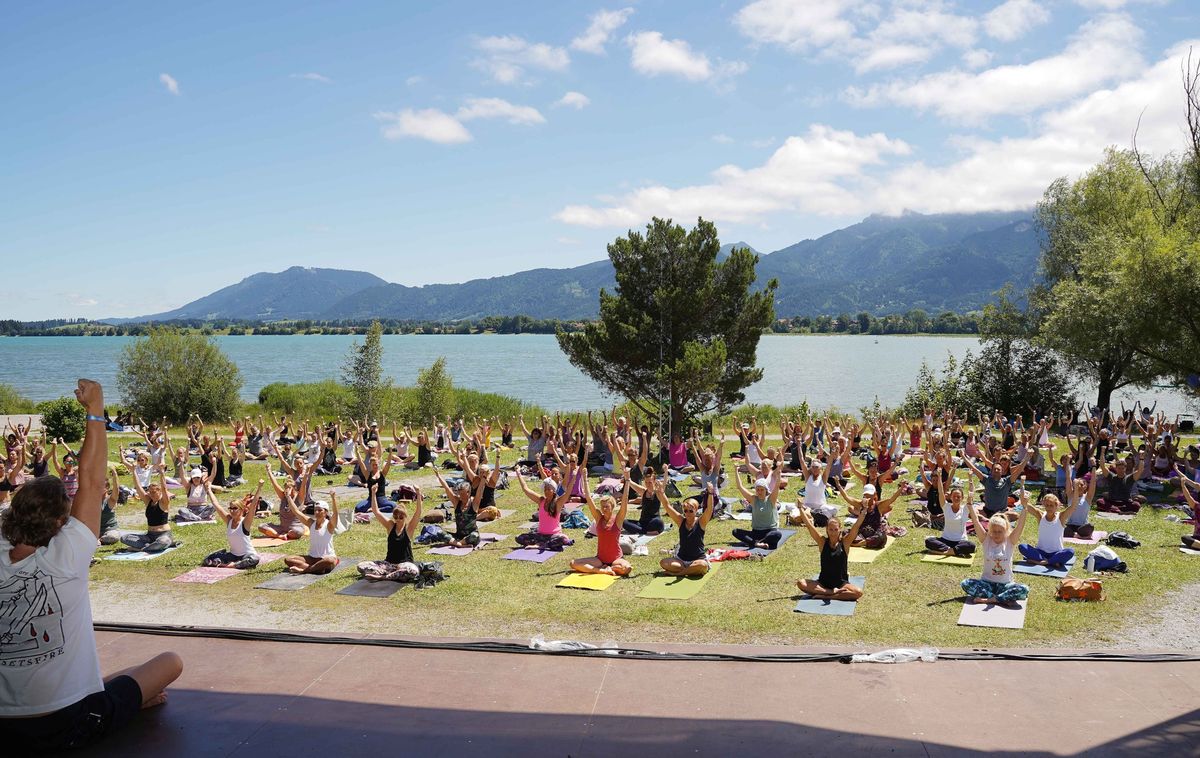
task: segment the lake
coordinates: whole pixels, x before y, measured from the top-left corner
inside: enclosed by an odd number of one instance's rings
[[[758,364],[764,371],[764,379],[746,390],[747,402],[793,406],[806,398],[813,408],[837,407],[849,412],[872,403],[876,397],[885,405],[897,405],[916,376],[923,359],[938,368],[949,354],[959,359],[979,346],[975,338],[931,336],[799,336],[763,335],[758,348]],[[566,360],[552,335],[384,335],[384,369],[398,385],[413,384],[418,371],[443,355],[456,385],[510,395],[549,409],[580,410],[611,405],[612,399]],[[10,384],[27,397],[38,401],[58,397],[69,391],[77,377],[86,376],[103,382],[116,402],[116,367],[122,349],[133,337],[0,337],[0,382]],[[244,373],[243,400],[253,403],[261,386],[278,381],[297,383],[338,377],[344,355],[356,338],[348,335],[290,335],[286,336],[222,336],[213,338]],[[1143,401],[1159,400],[1159,407],[1171,414],[1186,411],[1184,398],[1174,392],[1140,392]],[[1092,389],[1081,387],[1078,394],[1092,398]],[[1135,394],[1122,395],[1128,405]]]

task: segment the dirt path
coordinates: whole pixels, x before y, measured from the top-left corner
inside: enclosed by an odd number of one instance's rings
[[[1200,615],[1200,582],[1193,582],[1177,590],[1167,593],[1156,600],[1156,607],[1149,608],[1142,620],[1121,629],[1114,637],[1111,647],[1126,649],[1161,649],[1200,650],[1200,624],[1196,623]]]

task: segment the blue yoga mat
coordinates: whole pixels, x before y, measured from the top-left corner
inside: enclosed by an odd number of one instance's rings
[[[826,598],[819,598],[807,595],[799,600],[793,612],[821,615],[846,616],[853,615],[858,601],[833,600]],[[860,589],[865,589],[865,576],[850,576],[850,582]]]
[[[1022,561],[1017,561],[1013,563],[1013,571],[1017,573],[1055,578],[1065,578],[1068,574],[1069,570],[1075,565],[1075,558],[1072,558],[1063,569],[1053,569],[1047,566],[1027,563]]]

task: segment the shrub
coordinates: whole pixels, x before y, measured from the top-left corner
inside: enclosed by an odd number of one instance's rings
[[[36,411],[41,414],[43,427],[50,439],[60,438],[69,443],[77,442],[83,437],[86,426],[86,411],[74,397],[62,397],[55,400],[45,401],[36,405]]]
[[[262,388],[258,395],[258,411],[276,414],[283,413],[298,415],[303,417],[329,419],[336,417],[353,402],[353,394],[349,388],[333,380],[326,380],[321,382],[300,384],[272,383]]]
[[[446,370],[446,363],[444,357],[439,357],[428,367],[418,371],[416,394],[415,420],[422,423],[433,418],[441,418],[459,412],[455,405],[454,389],[452,380]]]
[[[238,408],[238,394],[243,382],[239,369],[209,337],[163,328],[151,329],[148,337],[126,346],[119,362],[118,385],[127,404],[142,418],[165,418],[174,423],[184,423],[192,412],[210,420],[228,419]]]
[[[350,390],[350,401],[344,409],[351,416],[357,418],[375,418],[385,409],[385,402],[390,386],[390,380],[384,378],[382,367],[382,345],[381,341],[382,329],[380,322],[374,321],[368,331],[362,344],[354,342],[345,358],[342,371],[344,382]]]
[[[21,395],[16,389],[9,385],[5,384],[0,384],[0,414],[28,414],[34,411],[34,403],[27,398]]]

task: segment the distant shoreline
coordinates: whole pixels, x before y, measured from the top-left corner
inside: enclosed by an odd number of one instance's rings
[[[979,333],[949,333],[927,332],[872,334],[841,332],[764,332],[762,337],[858,337],[865,338],[896,337],[921,337],[980,338]],[[384,334],[383,337],[400,336],[431,337],[529,336],[527,335],[554,336],[551,332],[525,332],[513,333],[486,331],[467,334],[448,332],[431,333],[423,332],[407,332],[400,334]],[[359,332],[334,334],[299,332],[284,334],[230,334],[228,330],[213,330],[206,336],[235,337],[245,338],[294,336],[313,337],[333,337],[360,336]],[[55,338],[136,338],[141,335],[64,334],[27,334],[25,335],[0,335],[0,339]],[[183,333],[200,333],[202,330],[184,329]]]

